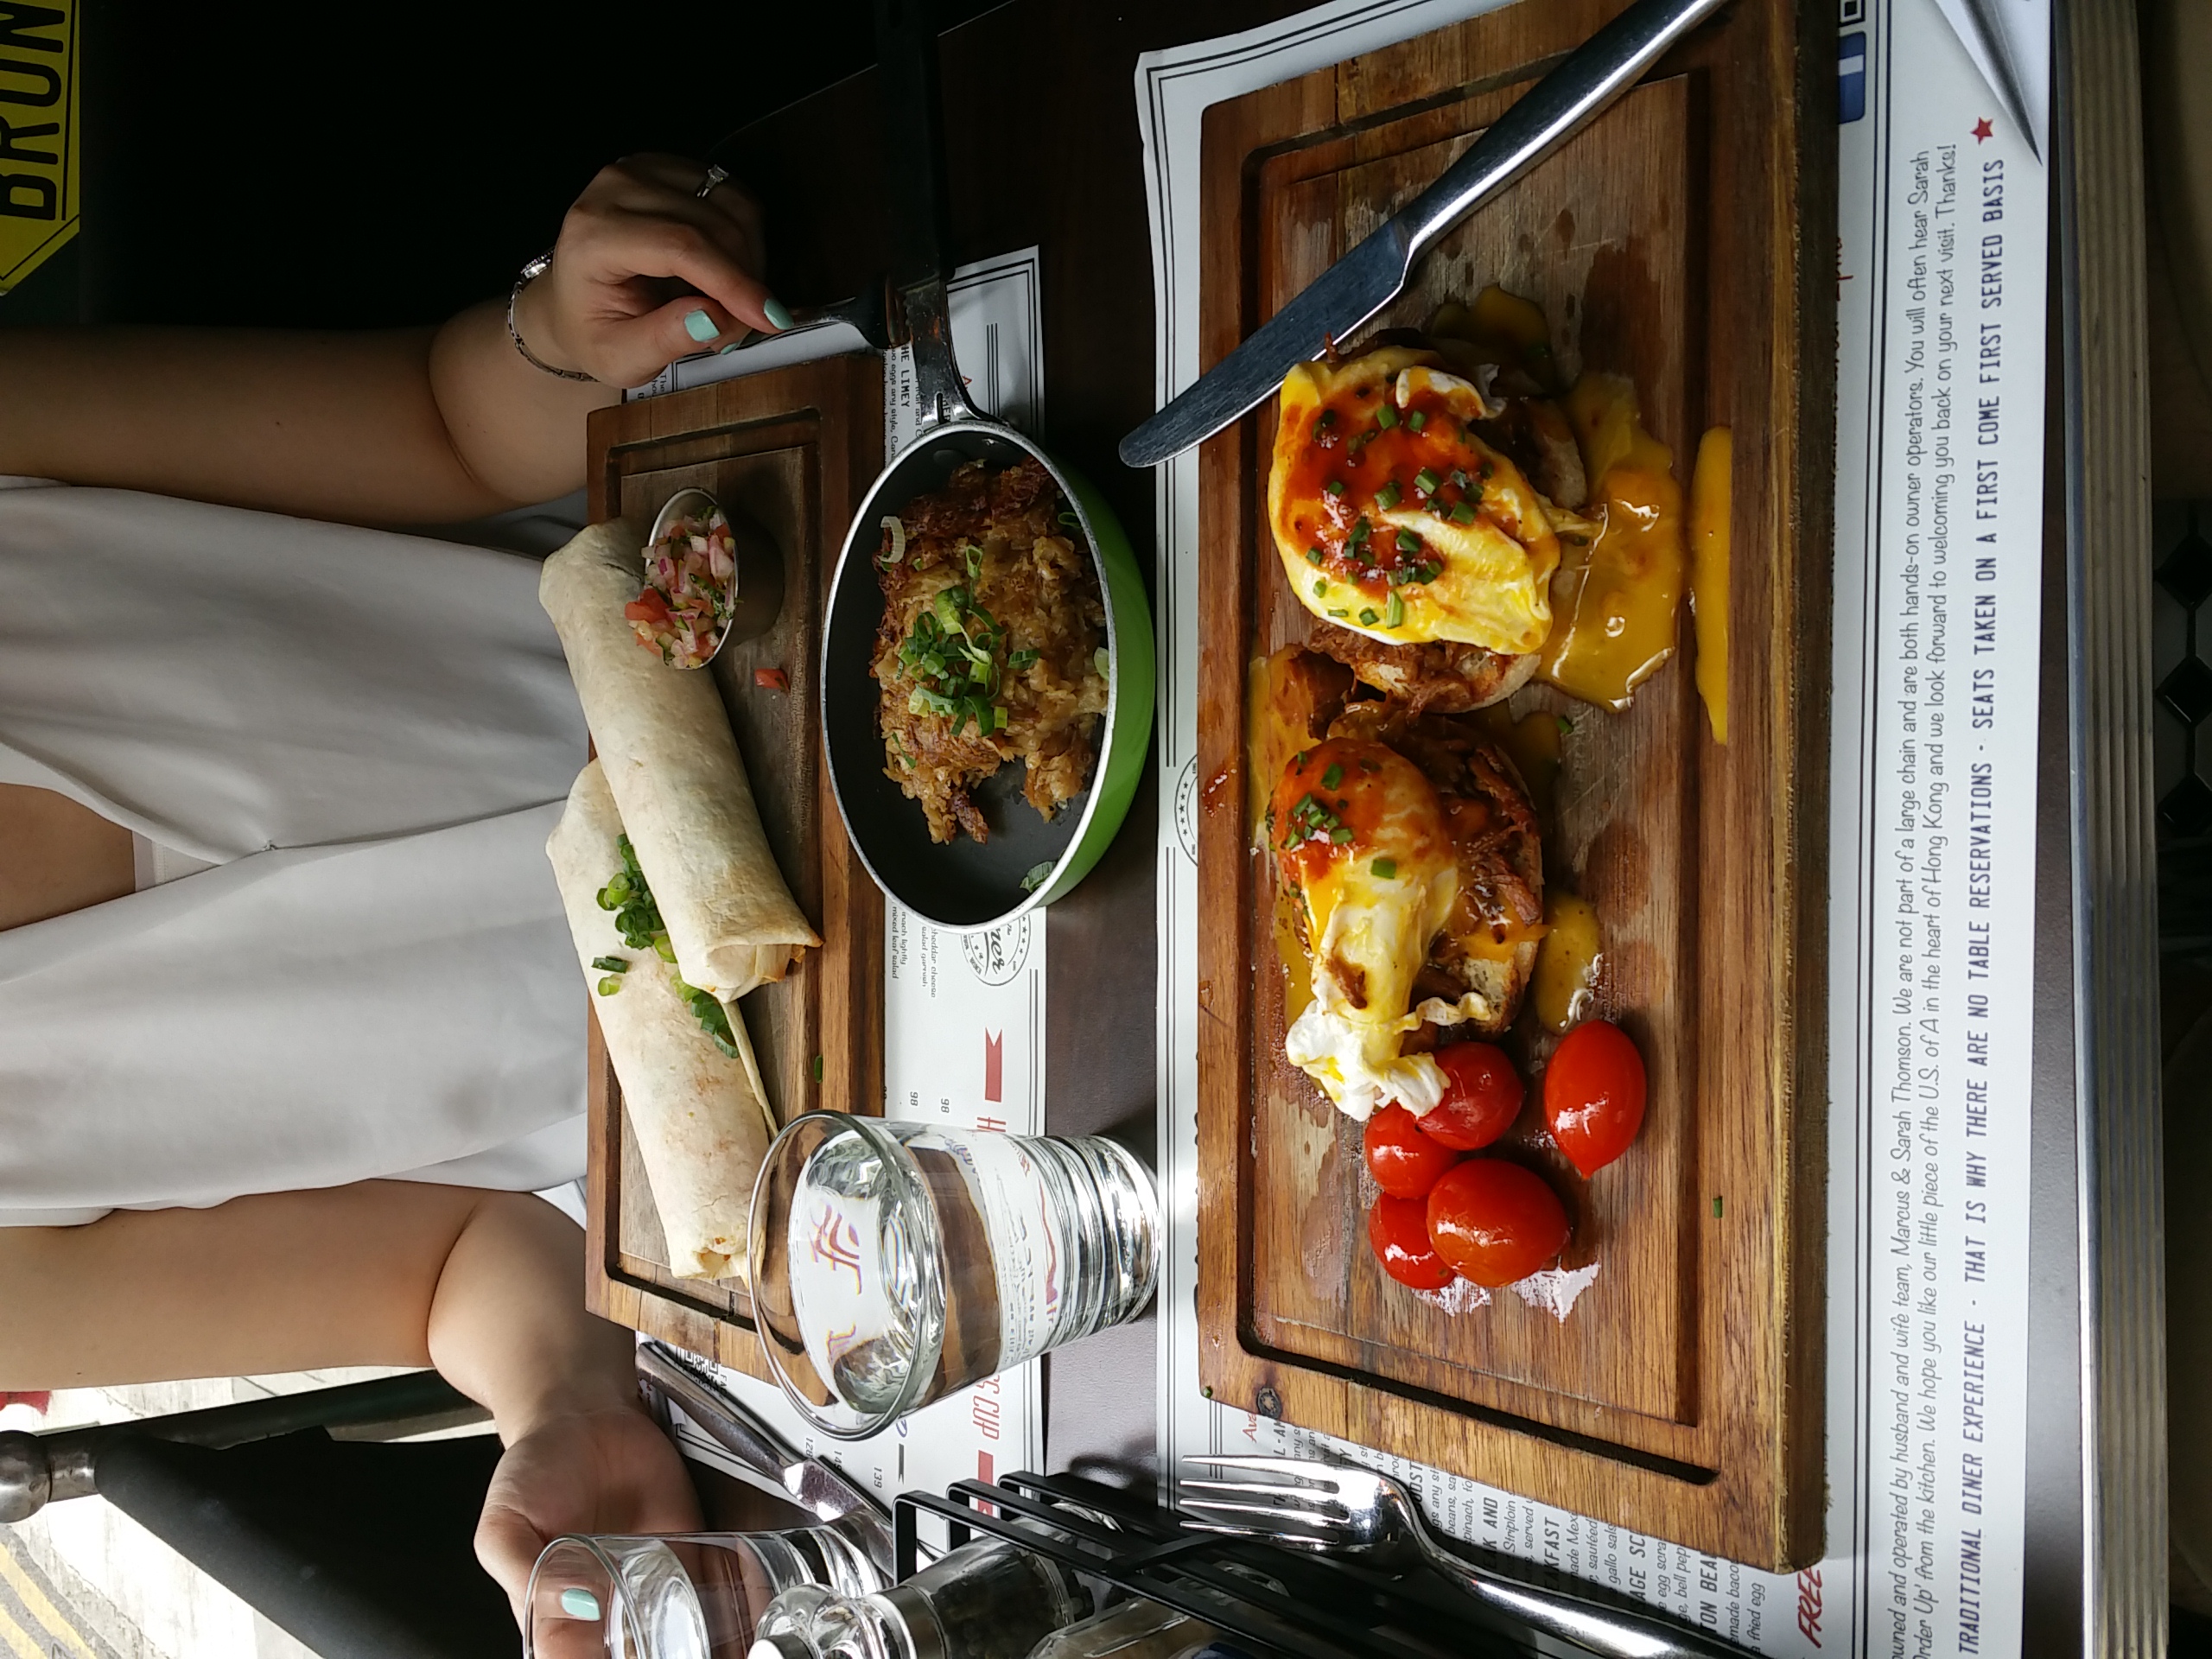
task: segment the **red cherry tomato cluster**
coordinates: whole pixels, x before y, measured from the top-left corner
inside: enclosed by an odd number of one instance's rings
[[[1503,1287],[1541,1269],[1567,1246],[1570,1228],[1563,1205],[1543,1178],[1519,1165],[1494,1158],[1465,1158],[1496,1141],[1512,1125],[1523,1103],[1524,1085],[1503,1051],[1489,1043],[1447,1045],[1434,1056],[1446,1079],[1443,1100],[1423,1118],[1393,1102],[1370,1116],[1364,1131],[1365,1164],[1382,1192],[1368,1216],[1370,1247],[1389,1276],[1415,1289],[1440,1290],[1461,1276],[1487,1288]],[[1554,1142],[1586,1179],[1624,1154],[1641,1127],[1647,1093],[1643,1065],[1632,1039],[1611,1022],[1591,1020],[1570,1031],[1554,1053],[1543,1078],[1543,1110]]]

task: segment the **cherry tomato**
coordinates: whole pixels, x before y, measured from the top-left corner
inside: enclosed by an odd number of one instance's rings
[[[1459,1151],[1474,1151],[1491,1144],[1509,1128],[1519,1113],[1525,1096],[1523,1084],[1503,1051],[1492,1044],[1465,1041],[1440,1047],[1433,1056],[1446,1075],[1446,1085],[1441,1103],[1418,1122],[1421,1129],[1443,1146]]]
[[[1365,1160],[1370,1172],[1384,1192],[1399,1198],[1414,1199],[1424,1198],[1444,1172],[1458,1160],[1452,1148],[1419,1132],[1420,1121],[1405,1107],[1394,1102],[1376,1111],[1367,1121],[1363,1135]]]
[[[1588,1020],[1570,1030],[1551,1058],[1543,1079],[1543,1109],[1554,1141],[1586,1178],[1619,1157],[1634,1140],[1643,1117],[1647,1094],[1645,1069],[1634,1041],[1617,1026],[1605,1020]]]
[[[1422,1200],[1386,1195],[1378,1198],[1368,1215],[1368,1234],[1371,1249],[1387,1274],[1398,1281],[1416,1289],[1442,1289],[1457,1276],[1438,1254],[1429,1235],[1427,1209]]]
[[[1446,1173],[1432,1191],[1427,1203],[1427,1230],[1437,1254],[1448,1265],[1478,1285],[1494,1289],[1527,1277],[1556,1257],[1567,1243],[1570,1227],[1560,1199],[1541,1177],[1517,1165],[1496,1159],[1470,1159]]]

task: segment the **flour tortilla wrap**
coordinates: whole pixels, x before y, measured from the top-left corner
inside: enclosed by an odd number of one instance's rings
[[[793,899],[768,847],[728,719],[708,672],[672,669],[640,645],[622,612],[643,586],[642,537],[620,520],[587,529],[545,563],[540,599],[558,632],[606,778],[660,911],[684,980],[730,1002],[766,982],[782,979],[801,950],[822,943]]]
[[[569,924],[666,1237],[672,1267],[681,1274],[711,1279],[744,1276],[751,1198],[757,1172],[775,1132],[740,1011],[726,1007],[739,1058],[724,1055],[674,989],[675,970],[651,950],[632,950],[623,944],[613,914],[599,907],[596,893],[624,868],[618,842],[624,827],[599,763],[594,760],[579,776],[547,847]],[[626,959],[631,964],[612,995],[595,989],[609,975],[591,964],[601,957]]]

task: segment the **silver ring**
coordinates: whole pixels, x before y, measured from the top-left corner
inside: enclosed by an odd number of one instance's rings
[[[694,193],[696,199],[704,199],[718,185],[727,181],[729,176],[726,170],[718,165],[709,163],[703,181]]]

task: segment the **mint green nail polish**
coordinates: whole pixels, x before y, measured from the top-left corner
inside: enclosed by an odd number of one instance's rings
[[[600,1605],[595,1596],[590,1591],[579,1587],[569,1587],[561,1592],[560,1605],[563,1612],[572,1618],[582,1620],[597,1621],[601,1617]]]
[[[741,340],[733,340],[718,348],[718,354],[727,355],[740,350],[744,343]]]
[[[793,327],[793,319],[789,310],[780,301],[772,297],[764,302],[763,308],[764,314],[773,327],[780,332]]]
[[[686,331],[694,340],[702,343],[714,339],[720,332],[711,318],[703,309],[696,309],[687,314],[683,320]]]

